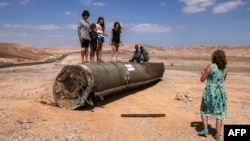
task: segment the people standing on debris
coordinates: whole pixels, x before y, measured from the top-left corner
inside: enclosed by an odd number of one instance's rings
[[[105,40],[104,39],[105,36],[109,36],[104,32],[105,30],[105,24],[104,19],[103,17],[99,17],[97,21],[96,27],[97,29],[98,37],[98,41],[97,56],[97,62],[103,62],[102,57],[102,50],[103,44]]]
[[[142,46],[140,46],[141,55],[142,55],[141,61],[146,62],[150,61],[149,60],[149,55],[146,49]]]
[[[141,60],[141,51],[139,49],[138,45],[135,45],[135,50],[133,56],[131,60],[128,61],[131,62],[135,62],[133,61],[140,62]]]
[[[118,50],[120,45],[122,45],[121,34],[122,27],[121,26],[119,22],[115,22],[114,25],[114,26],[111,32],[110,39],[110,44],[112,48],[111,55],[111,61],[113,61],[113,57],[115,53],[116,58],[116,62],[121,60],[118,59]]]
[[[212,64],[208,65],[201,73],[201,76],[200,81],[203,82],[206,80],[206,85],[203,93],[202,98],[200,109],[201,117],[203,125],[203,130],[199,131],[198,134],[199,135],[205,136],[209,133],[208,128],[208,118],[211,118],[216,120],[216,135],[213,137],[218,141],[220,140],[221,130],[223,124],[222,120],[225,120],[227,117],[226,113],[227,107],[227,95],[225,91],[224,82],[226,78],[227,74],[227,70],[226,68],[227,62],[225,52],[221,50],[217,50],[213,52],[211,59]]]
[[[93,63],[94,62],[94,58],[97,48],[98,32],[97,34],[96,24],[94,23],[92,23],[90,27],[91,29],[90,34],[89,32],[91,40],[90,43],[91,47],[90,58],[90,62]]]
[[[82,63],[87,62],[88,62],[88,51],[90,40],[89,32],[90,28],[90,23],[89,25],[88,19],[90,15],[90,13],[86,10],[85,9],[82,13],[82,19],[78,24],[77,31],[79,39],[81,46],[81,53]]]

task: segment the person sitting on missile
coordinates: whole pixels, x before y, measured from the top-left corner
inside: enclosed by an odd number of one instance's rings
[[[146,49],[142,46],[140,46],[141,56],[142,54],[141,61],[146,62],[150,61],[149,60],[149,55]]]
[[[131,60],[128,61],[131,62],[135,62],[133,61],[140,62],[141,60],[141,51],[139,49],[138,45],[135,45],[135,50],[133,56]]]

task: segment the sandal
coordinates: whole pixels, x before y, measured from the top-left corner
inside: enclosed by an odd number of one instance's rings
[[[105,62],[101,59],[97,59],[97,62]]]

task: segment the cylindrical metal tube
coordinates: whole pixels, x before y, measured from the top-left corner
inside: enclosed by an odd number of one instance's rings
[[[137,87],[147,84],[160,79],[163,75],[165,68],[163,63],[127,63],[123,62],[115,63],[109,62],[111,63],[92,63],[68,65],[63,68],[56,78],[53,88],[53,92],[56,103],[59,107],[74,109],[84,106],[86,103],[92,105],[93,105],[90,97],[99,97],[101,98],[111,94]]]

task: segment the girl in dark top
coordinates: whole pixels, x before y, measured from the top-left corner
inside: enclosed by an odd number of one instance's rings
[[[97,46],[98,34],[96,30],[96,24],[94,23],[92,23],[90,27],[91,29],[90,33],[89,33],[91,40],[90,44],[91,43],[90,61],[92,64],[94,61],[94,57],[96,52]]]
[[[113,57],[114,53],[116,57],[116,61],[121,61],[119,60],[118,59],[118,51],[120,43],[122,46],[121,34],[121,30],[122,28],[119,22],[115,22],[114,24],[114,28],[112,29],[110,39],[110,43],[112,48],[111,55],[111,61],[113,61]]]

